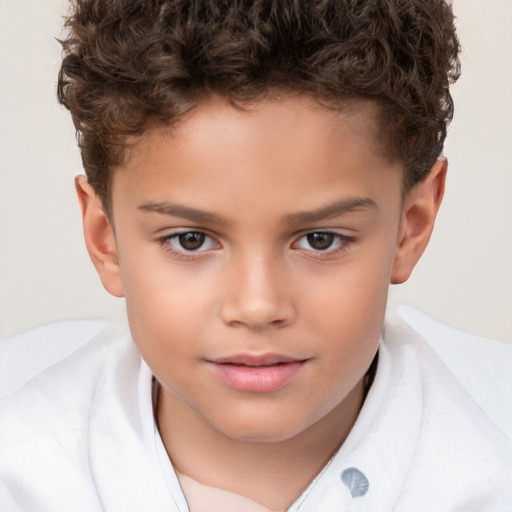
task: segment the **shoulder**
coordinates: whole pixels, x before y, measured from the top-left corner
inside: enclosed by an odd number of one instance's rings
[[[472,353],[476,347],[460,345],[451,349],[453,353],[446,355],[447,349],[441,348],[440,354],[434,347],[443,343],[447,346],[452,342],[449,335],[442,340],[428,341],[406,322],[395,319],[385,324],[383,344],[389,353],[392,368],[400,369],[397,384],[402,394],[420,397],[423,403],[423,422],[427,423],[431,422],[440,427],[445,423],[450,423],[451,432],[455,434],[457,426],[463,431],[473,431],[481,427],[487,434],[495,433],[494,438],[506,440],[509,433],[488,414],[489,406],[484,397],[489,394],[495,398],[501,394],[502,400],[502,409],[510,411],[512,407],[509,399],[505,397],[506,381],[487,390],[488,381],[486,374],[489,370],[482,361],[485,347],[478,347],[476,360]],[[480,388],[468,386],[464,379],[458,379],[462,370],[479,375]]]
[[[107,376],[115,371],[122,359],[130,358],[139,361],[138,354],[132,343],[127,326],[123,320],[117,320],[109,323],[87,342],[75,348],[74,352],[67,354],[65,350],[59,349],[59,357],[52,355],[57,362],[44,368],[27,382],[4,396],[0,401],[0,426],[2,435],[1,442],[13,441],[22,442],[25,437],[39,436],[62,431],[67,428],[76,430],[88,413],[88,409],[98,391],[98,384]],[[30,360],[38,356],[26,352],[24,356],[28,361],[28,366],[33,365]],[[45,341],[41,345],[51,348],[55,341],[49,342]]]
[[[2,461],[0,468],[0,502],[9,503],[10,495],[16,495],[17,504],[26,499],[27,510],[34,504],[30,501],[32,490],[45,489],[48,494],[53,494],[57,503],[57,496],[62,496],[63,503],[76,503],[72,493],[78,493],[85,502],[76,510],[96,510],[93,506],[96,494],[93,488],[88,492],[83,488],[91,486],[88,450],[91,412],[99,394],[105,394],[105,386],[101,385],[123,360],[134,359],[137,355],[129,339],[118,324],[107,327],[91,340],[72,354],[46,369],[22,386],[0,399],[0,450]]]
[[[18,388],[6,393],[0,401],[0,426],[2,434],[1,442],[14,441],[22,442],[25,436],[43,435],[47,432],[55,433],[55,429],[62,430],[64,425],[76,429],[81,417],[87,414],[87,405],[91,403],[100,374],[108,371],[108,364],[123,354],[129,346],[129,342],[118,322],[108,325],[81,347],[75,347],[75,351],[70,354],[60,350],[61,360],[45,368],[19,387],[16,385],[26,377],[17,376],[11,386]],[[28,366],[41,365],[40,361],[33,363],[32,359],[37,358],[37,354],[24,352]],[[52,343],[45,342],[40,344],[52,347]],[[20,345],[19,352],[25,348]],[[53,356],[56,360],[60,357]]]
[[[415,440],[415,447],[409,471],[400,498],[400,503],[408,504],[431,499],[436,495],[443,496],[439,503],[440,510],[452,510],[451,506],[471,506],[471,510],[498,510],[507,503],[512,503],[512,489],[509,484],[512,471],[512,444],[506,434],[487,413],[459,380],[427,341],[408,325],[396,321],[386,326],[384,334],[385,343],[394,367],[402,366],[399,395],[404,404],[419,401],[421,405],[421,419]],[[458,362],[462,365],[472,360],[471,347],[462,345]],[[480,365],[473,364],[474,372],[484,372]],[[511,407],[509,400],[503,400],[502,407]],[[450,343],[450,337],[446,336],[443,343]],[[485,377],[480,384],[485,387]],[[478,398],[485,395],[484,389]]]
[[[424,356],[425,363],[446,369],[460,384],[486,414],[508,437],[512,440],[512,402],[509,397],[512,390],[512,344],[478,336],[459,330],[434,319],[422,312],[409,306],[402,305],[398,308],[399,320],[397,314],[386,328],[389,342],[407,343],[414,340],[418,350],[422,352],[434,352],[437,357]],[[412,327],[413,336],[407,334]],[[443,362],[439,366],[439,359]]]
[[[91,340],[111,322],[107,319],[99,318],[91,318],[89,319],[67,319],[40,325],[18,333],[0,341],[0,398],[10,394],[46,369],[69,356]]]

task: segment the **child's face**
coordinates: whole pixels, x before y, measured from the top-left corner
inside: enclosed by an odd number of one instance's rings
[[[360,405],[363,377],[376,352],[384,316],[388,287],[393,270],[401,217],[401,169],[383,156],[377,137],[376,111],[369,102],[354,106],[352,113],[330,113],[305,96],[276,101],[263,101],[244,113],[218,97],[204,103],[187,116],[177,129],[148,131],[126,164],[113,175],[113,212],[122,289],[126,299],[132,334],[138,348],[162,386],[162,401],[177,399],[219,432],[236,439],[273,441],[292,437],[312,425]]]

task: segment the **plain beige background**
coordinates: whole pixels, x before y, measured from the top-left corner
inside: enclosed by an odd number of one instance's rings
[[[55,86],[60,50],[53,37],[59,35],[60,15],[68,2],[64,0],[0,0],[0,338],[41,323],[66,318],[109,316],[123,308],[122,301],[111,297],[104,291],[88,259],[82,239],[79,213],[74,194],[73,177],[82,171],[69,114],[56,104]],[[462,78],[453,90],[457,112],[444,149],[450,163],[447,192],[431,244],[409,283],[391,289],[390,304],[404,302],[414,305],[453,326],[485,336],[512,341],[512,30],[512,2],[508,0],[454,0],[454,8],[458,18],[459,35],[464,48]]]

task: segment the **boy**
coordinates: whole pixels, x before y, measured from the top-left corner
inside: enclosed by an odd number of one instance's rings
[[[447,162],[440,156],[452,107],[448,84],[458,76],[457,43],[450,9],[443,1],[272,1],[78,0],[69,19],[58,96],[74,117],[87,176],[76,180],[88,252],[108,293],[126,298],[128,325],[113,325],[74,355],[46,371],[0,404],[1,511],[51,510],[302,511],[366,510],[429,511],[511,510],[511,444],[464,392],[422,340],[402,326],[383,326],[388,284],[406,281],[427,244],[443,194]]]

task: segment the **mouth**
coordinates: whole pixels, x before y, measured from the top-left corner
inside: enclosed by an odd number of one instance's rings
[[[241,354],[214,360],[208,362],[215,376],[234,389],[247,392],[260,393],[265,393],[277,391],[285,386],[299,374],[309,359],[296,359],[281,355],[275,354],[254,355],[250,354]]]

